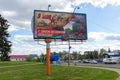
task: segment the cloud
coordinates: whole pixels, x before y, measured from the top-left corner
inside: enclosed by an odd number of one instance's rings
[[[120,6],[120,1],[118,0],[75,0],[73,3],[73,4],[78,5],[80,5],[82,3],[88,3],[94,6],[95,7],[99,7],[103,8],[107,6],[108,5],[116,6]]]
[[[89,32],[88,35],[88,40],[91,41],[98,41],[111,40],[116,40],[120,41],[120,34],[109,33],[101,32]]]
[[[15,35],[14,38],[13,42],[17,42],[15,43],[23,47],[25,46],[23,45],[28,45],[31,46],[29,45],[34,46],[39,46],[37,45],[45,46],[45,44],[44,40],[35,40],[33,39],[33,35]]]
[[[12,46],[13,44],[12,49],[12,53],[10,54],[29,54],[27,55],[35,53],[36,54],[40,54],[44,52],[45,52],[45,50],[44,46],[42,46],[36,43],[38,42],[34,41],[33,36],[31,35],[15,35],[14,38],[14,40],[12,40]]]
[[[15,35],[14,38],[14,40],[19,42],[28,43],[34,42],[33,37],[32,35]]]
[[[120,41],[119,39],[115,38],[114,37],[120,36],[120,34],[107,33],[103,32],[89,32],[88,35],[88,39],[87,41],[82,43],[80,42],[70,42],[70,44],[72,47],[70,51],[72,52],[75,51],[79,52],[80,51],[86,51],[86,50],[90,51],[94,50],[98,50],[102,48],[106,49],[106,51],[109,47],[112,50],[119,49]],[[46,49],[46,45],[44,41],[40,41],[39,44],[35,41],[34,40],[32,35],[15,35],[14,37],[12,50],[12,54],[28,54],[35,53],[39,54],[44,53],[45,55]],[[68,47],[68,45],[69,47],[68,42],[59,42],[55,43],[53,40],[51,44],[50,42],[51,46],[50,44],[51,50],[51,52],[69,51]],[[115,39],[113,41],[112,37],[113,38]],[[93,41],[90,41],[91,40]]]
[[[34,54],[38,54],[39,55],[44,52],[46,51],[42,50],[40,49],[42,48],[36,47],[32,47],[28,45],[29,46],[24,47],[26,46],[22,47],[18,47],[12,46],[12,53],[10,54],[14,54],[23,55],[24,54],[25,55]]]
[[[41,10],[47,10],[48,8],[48,4],[51,4],[50,11],[56,11],[69,12],[73,12],[74,8],[74,7],[79,6],[83,8],[85,8],[84,4],[85,5],[91,4],[95,7],[104,8],[109,5],[116,6],[120,6],[120,0],[49,0],[43,1],[39,0],[35,1],[37,0],[0,0],[0,13],[7,19],[10,24],[10,26],[8,30],[10,32],[15,31],[19,31],[17,30],[23,29],[30,30],[31,28],[31,22],[33,15],[33,13],[34,9]],[[101,48],[103,47],[108,48],[108,46],[114,49],[119,47],[115,45],[120,45],[120,36],[119,34],[115,34],[102,32],[89,32],[88,35],[88,40],[82,44],[81,43],[77,43],[80,45],[73,45],[71,52],[75,50],[92,50],[97,48]],[[39,45],[34,41],[33,36],[34,35],[20,35],[14,34],[14,40],[12,40],[13,44],[12,48],[13,50],[12,54],[13,53],[18,54],[33,53],[45,52],[45,44],[44,42],[40,42],[41,45]],[[59,45],[59,47],[56,47],[50,46],[52,47],[52,51],[58,51],[64,50],[68,51],[68,45]],[[114,43],[114,44],[111,43],[115,42]],[[59,50],[57,49],[59,48]],[[54,45],[54,42],[53,43]],[[96,44],[97,43],[99,44]]]
[[[116,40],[120,41],[120,34],[118,35],[110,35],[105,37],[105,39],[110,40]]]
[[[9,32],[18,31],[19,29],[20,28],[13,25],[11,23],[8,29]]]
[[[4,16],[9,17],[17,16],[17,13],[14,11],[3,11],[0,13]]]
[[[37,0],[39,1],[33,0],[11,0],[13,1],[7,0],[0,0],[0,9],[1,7],[0,12],[3,16],[4,14],[5,19],[6,17],[10,24],[11,24],[18,28],[18,27],[24,29],[30,30],[31,28],[31,23],[30,23],[32,19],[33,15],[33,11],[34,9],[43,10],[47,10],[48,6],[48,4],[51,4],[50,10],[55,11],[71,12],[74,10],[74,7],[72,7],[72,5],[75,6],[78,6],[83,7],[83,3],[84,5],[89,4],[90,4],[96,7],[100,7],[103,8],[107,6],[108,5],[113,5],[117,6],[120,5],[120,1],[118,0],[46,0],[45,2],[43,1]],[[15,29],[11,30],[12,31]]]
[[[18,20],[16,21],[12,21],[17,23],[14,24],[17,26],[18,26],[18,28],[29,30],[31,30],[31,21],[27,20]]]
[[[103,32],[89,32],[88,35],[88,39],[86,43],[84,43],[83,47],[84,45],[84,49],[82,50],[90,50],[99,49],[103,48],[107,50],[109,48],[112,50],[119,49],[120,41],[120,34],[109,33]]]
[[[99,41],[104,40],[104,38],[107,33],[101,32],[89,32],[88,35],[88,40],[93,41]]]

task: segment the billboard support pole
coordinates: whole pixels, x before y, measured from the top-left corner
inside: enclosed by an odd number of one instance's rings
[[[46,45],[46,75],[50,75],[50,42],[53,40],[49,39],[45,39]]]
[[[71,50],[70,40],[68,40],[68,45],[69,49],[68,56],[68,67],[70,64],[70,48]]]

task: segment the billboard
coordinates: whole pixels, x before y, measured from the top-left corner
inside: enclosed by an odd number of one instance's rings
[[[33,26],[34,39],[43,39],[47,38],[54,39],[62,39],[77,40],[86,40],[87,38],[87,31],[86,18],[86,14],[76,13],[59,12],[51,11],[37,10],[34,10]]]

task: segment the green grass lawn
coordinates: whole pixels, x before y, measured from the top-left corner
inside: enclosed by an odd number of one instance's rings
[[[7,63],[7,61],[3,62],[0,61],[0,67],[3,66],[9,66],[20,65],[27,64],[31,64],[31,62],[12,62],[8,61]]]
[[[69,66],[51,66],[51,75],[49,76],[46,75],[46,67],[45,65],[31,62],[0,62],[0,80],[117,80],[115,79],[119,76],[116,72],[105,70],[100,69],[86,68],[77,67]]]

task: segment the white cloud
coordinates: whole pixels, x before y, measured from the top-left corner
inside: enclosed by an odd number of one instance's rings
[[[90,40],[95,41],[99,41],[110,40],[114,41],[112,40],[120,40],[120,34],[109,33],[101,32],[89,32],[88,35],[88,40],[92,41]]]
[[[91,39],[95,41],[105,40],[104,39],[104,33],[102,32],[103,33],[94,32],[90,32],[88,35],[88,41],[90,39],[91,41]]]
[[[10,54],[29,54],[27,55],[31,54],[36,53],[34,54],[39,54],[39,55],[44,52],[45,52],[45,49],[42,45],[42,48],[40,44],[39,46],[33,39],[32,35],[16,35],[15,34],[14,39],[12,42],[13,44],[12,49],[12,53]]]
[[[33,36],[31,35],[15,35],[14,37],[15,41],[25,42],[29,42],[33,41]]]
[[[33,39],[33,35],[15,35],[14,38],[13,42],[17,42],[14,44],[17,44],[23,47],[25,47],[25,45],[28,46],[26,45],[31,46],[37,46],[42,45],[40,46],[45,46],[45,44],[44,40],[39,40],[37,41]]]
[[[44,1],[28,0],[1,0],[0,6],[1,8],[1,14],[7,18],[11,25],[8,30],[9,32],[16,31],[20,29],[24,29],[29,30],[31,29],[31,20],[33,15],[33,11],[34,9],[47,10],[48,6],[48,4],[51,4],[50,10],[53,11],[53,10],[58,11],[71,12],[75,9],[71,7],[71,5],[83,7],[83,8],[85,7],[80,5],[83,4],[85,5],[90,4],[94,6],[95,7],[103,8],[109,5],[115,6],[119,6],[120,4],[120,0],[48,0]],[[88,34],[88,41],[83,43],[83,44],[80,43],[73,45],[72,46],[71,52],[77,50],[75,51],[84,50],[92,50],[98,48],[103,48],[101,47],[107,48],[109,47],[114,49],[120,47],[115,45],[120,45],[120,40],[119,40],[120,35],[119,34],[115,34],[100,32],[91,32],[89,33]],[[45,52],[45,45],[44,41],[40,42],[41,45],[39,45],[34,41],[33,36],[34,35],[19,35],[15,34],[13,42],[13,46],[12,49],[13,49],[12,53],[15,54],[27,54],[36,53]],[[60,45],[52,46],[51,44],[51,50],[54,51],[59,51],[64,50],[68,51],[68,45]],[[6,3],[6,5],[1,3]],[[54,44],[54,43],[55,42],[51,43]],[[12,5],[13,4],[15,5]]]
[[[75,2],[73,2],[73,4],[78,5],[80,5],[82,3],[89,3],[94,6],[96,7],[100,7],[103,8],[107,6],[108,5],[119,6],[120,4],[120,0],[75,0]]]
[[[86,42],[80,43],[82,42],[71,42],[71,45],[72,47],[70,51],[72,52],[75,51],[79,52],[82,51],[82,52],[87,50],[91,51],[94,50],[98,50],[102,48],[106,49],[107,51],[109,47],[112,50],[119,49],[120,41],[120,40],[110,40],[105,37],[112,36],[116,36],[120,35],[120,34],[105,33],[101,32],[91,32],[89,33],[88,34],[89,38]],[[46,45],[44,41],[41,41],[40,44],[37,44],[35,40],[34,42],[32,35],[15,35],[14,40],[15,38],[12,49],[12,54],[30,54],[35,53],[39,54],[44,53],[45,55],[46,51],[46,47],[45,45]],[[57,43],[57,41],[55,44],[54,40],[51,44],[51,52],[67,51],[69,51],[68,47],[68,45],[69,47],[68,42],[61,42]],[[94,39],[93,41],[89,42],[89,39],[92,39],[90,38]]]
[[[15,22],[19,25],[19,28],[24,29],[31,30],[31,21],[25,20],[20,20]]]
[[[22,54],[26,55],[33,54],[38,54],[39,55],[43,52],[45,51],[40,49],[42,48],[36,47],[27,46],[21,47],[17,47],[13,46],[12,49],[12,53],[10,54],[17,54],[22,55]]]
[[[17,13],[14,11],[3,11],[0,13],[4,16],[9,17],[17,16]]]
[[[84,46],[85,46],[89,47],[86,49],[91,50],[105,48],[106,49],[110,48],[112,50],[119,49],[120,41],[120,34],[109,33],[101,32],[91,32],[89,33],[88,34],[88,40],[85,44]]]
[[[20,28],[13,25],[11,23],[8,29],[9,32],[11,32],[19,30],[19,29]]]
[[[47,10],[48,6],[48,4],[51,4],[50,10],[55,11],[71,12],[73,12],[74,8],[72,7],[71,6],[71,5],[83,7],[83,8],[85,7],[80,5],[82,4],[87,5],[85,4],[89,3],[94,6],[96,7],[100,7],[103,8],[107,6],[107,5],[111,5],[115,6],[113,5],[117,6],[120,5],[120,0],[46,0],[46,2],[42,1],[26,0],[19,0],[21,1],[17,0],[7,1],[2,0],[0,4],[1,10],[2,11],[0,11],[2,15],[6,17],[10,23],[11,24],[15,25],[14,26],[14,28],[12,28],[11,27],[11,31],[15,31],[13,30],[15,29],[15,30],[19,28],[24,29],[29,29],[30,31],[31,27],[31,20],[33,15],[33,11],[34,9],[43,10]],[[2,4],[4,3],[8,4],[6,5]],[[31,3],[33,4],[30,4]],[[15,27],[16,27],[18,28],[16,28]]]

